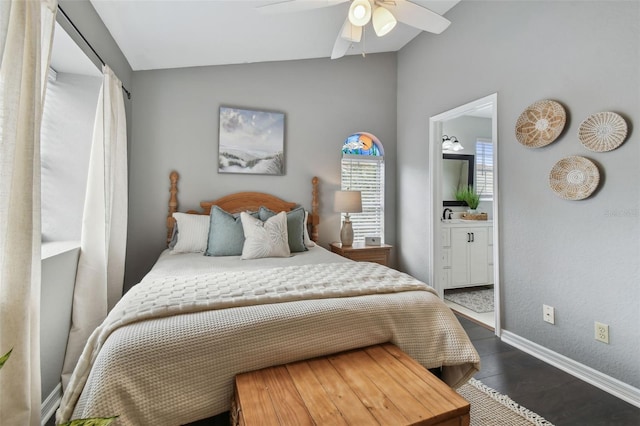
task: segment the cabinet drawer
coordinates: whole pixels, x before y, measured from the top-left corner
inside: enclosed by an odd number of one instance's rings
[[[381,250],[382,251],[370,252],[360,252],[356,251],[348,253],[346,257],[356,261],[365,261],[378,263],[386,266],[388,262],[387,261],[387,257],[388,257],[386,252]]]
[[[447,288],[451,287],[451,269],[442,269],[441,272],[440,276],[441,284],[441,288]]]
[[[449,247],[451,244],[451,237],[450,228],[443,228],[441,231],[441,245],[444,247]]]
[[[449,248],[444,248],[442,251],[442,260],[441,258],[442,263],[441,267],[451,267],[451,249]]]

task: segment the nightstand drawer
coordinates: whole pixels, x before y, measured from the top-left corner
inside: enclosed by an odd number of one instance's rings
[[[382,251],[366,252],[360,252],[356,251],[349,253],[346,257],[356,261],[362,261],[375,262],[386,266],[388,263],[388,251]]]
[[[389,266],[389,257],[392,246],[386,244],[379,246],[366,246],[362,244],[355,244],[349,247],[344,247],[339,243],[330,243],[331,251],[342,256],[355,261],[365,261],[378,263],[385,266]]]

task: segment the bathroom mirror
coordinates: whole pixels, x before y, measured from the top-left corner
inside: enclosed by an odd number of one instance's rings
[[[456,190],[462,186],[470,185],[473,186],[474,182],[474,156],[465,154],[443,154],[442,173],[442,194],[443,206],[466,206],[466,201],[457,201],[455,195]]]

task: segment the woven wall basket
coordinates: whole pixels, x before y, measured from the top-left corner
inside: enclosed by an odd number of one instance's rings
[[[578,132],[578,137],[582,144],[588,149],[595,152],[604,152],[614,150],[622,144],[627,135],[627,125],[624,119],[618,114],[611,112],[600,112],[590,116],[581,123]]]
[[[596,165],[588,159],[578,156],[570,156],[562,159],[555,164],[549,174],[549,184],[552,190],[560,197],[569,200],[581,200],[590,196],[598,186],[600,177],[598,169]]]
[[[566,114],[563,106],[557,102],[550,100],[540,100],[529,106],[518,118],[515,128],[517,140],[522,144],[528,147],[537,148],[545,146],[551,143],[559,136],[563,129],[566,121]]]

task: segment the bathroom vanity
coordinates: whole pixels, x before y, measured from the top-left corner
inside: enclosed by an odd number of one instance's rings
[[[442,289],[446,289],[493,284],[493,221],[481,221],[454,219],[452,220],[443,220],[441,231],[442,247],[442,272],[440,276]]]

